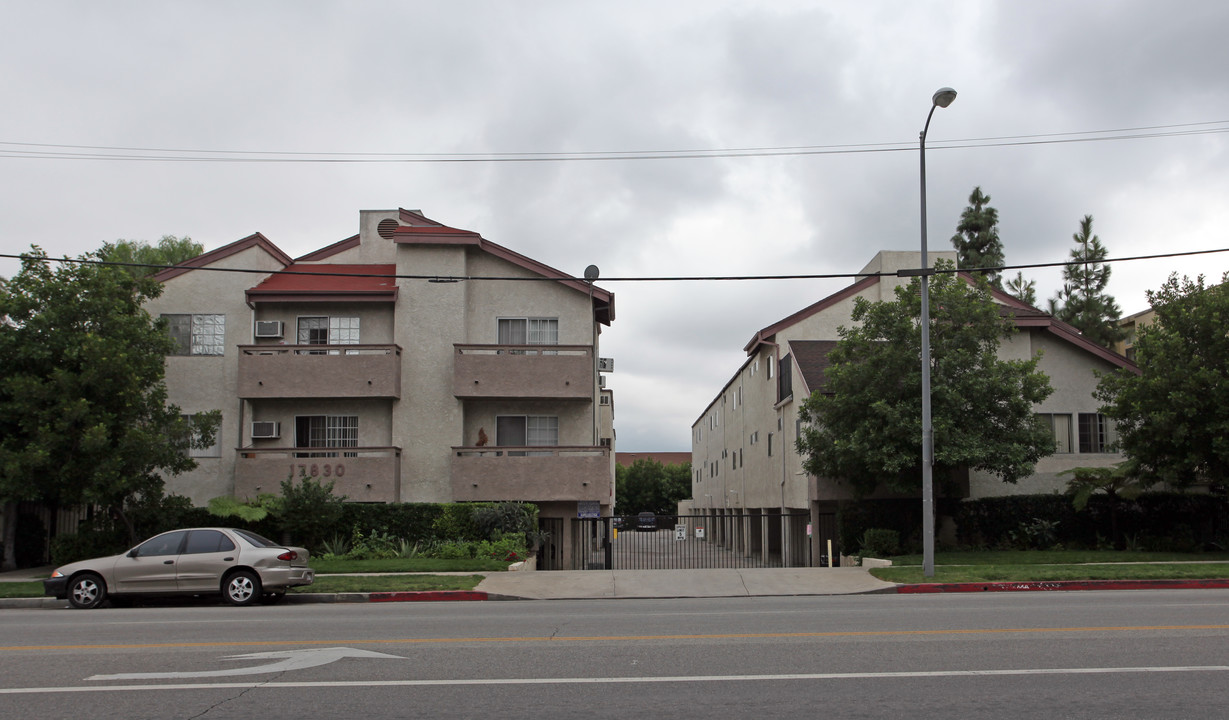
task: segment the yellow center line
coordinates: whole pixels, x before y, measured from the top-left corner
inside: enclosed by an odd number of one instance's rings
[[[916,636],[1022,634],[1161,631],[1186,630],[1229,630],[1229,624],[1203,625],[1092,626],[1086,627],[975,629],[856,631],[821,632],[686,634],[643,635],[629,636],[537,636],[513,637],[435,638],[406,638],[306,640],[229,641],[185,643],[149,643],[0,646],[0,652],[60,650],[104,650],[214,647],[313,646],[484,643],[642,641],[663,640],[695,641],[741,639],[799,639]]]

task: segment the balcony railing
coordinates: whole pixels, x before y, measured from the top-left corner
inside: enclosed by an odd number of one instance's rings
[[[238,396],[245,399],[284,398],[401,398],[401,348],[395,345],[239,345]]]
[[[592,400],[596,382],[592,350],[591,346],[571,345],[459,345],[455,346],[453,381],[455,397],[466,399],[504,398],[513,399],[559,399]]]
[[[336,448],[307,447],[263,449],[243,448],[237,450],[234,495],[239,498],[253,498],[262,493],[281,494],[280,483],[292,477],[296,482],[304,475],[322,483],[329,481],[334,483],[334,494],[346,496],[347,501],[364,502],[398,502],[400,498],[400,447],[358,447]]]
[[[584,446],[528,447],[454,447],[451,468],[452,493],[454,501],[492,501],[507,500],[542,501],[597,501],[608,504],[611,499],[612,468],[609,448]]]

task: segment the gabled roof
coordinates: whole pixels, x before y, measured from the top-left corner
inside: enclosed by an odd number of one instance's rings
[[[794,362],[806,386],[806,396],[817,390],[823,390],[826,385],[825,373],[830,364],[828,354],[838,343],[833,340],[796,340],[790,342],[790,348],[794,358]]]
[[[400,209],[400,218],[403,224],[392,230],[393,242],[399,244],[438,245],[464,245],[471,246],[543,277],[559,279],[561,284],[588,295],[591,291],[597,320],[608,326],[614,318],[614,294],[587,282],[485,239],[477,232],[449,227],[428,218],[419,212]]]
[[[248,305],[265,302],[395,302],[398,293],[395,264],[314,264],[294,263],[281,272],[273,273],[261,283],[246,292]]]
[[[254,247],[262,249],[277,261],[284,267],[292,264],[292,259],[264,236],[258,232],[251,235],[198,256],[156,273],[153,278],[161,283],[197,268],[205,267],[226,258]]]
[[[1000,312],[1011,317],[1017,327],[1037,327],[1111,364],[1138,372],[1137,365],[1126,358],[1085,338],[1077,329],[1036,308],[1031,306],[1000,290],[991,287],[992,298],[1000,305]],[[755,353],[760,345],[774,343],[773,337],[779,332],[828,308],[878,283],[881,276],[868,276],[837,292],[759,331],[743,349],[750,355]],[[975,282],[972,275],[960,271],[959,276],[969,283]],[[798,341],[792,341],[791,347],[798,345]]]
[[[295,262],[317,262],[333,256],[342,252],[360,246],[360,234],[355,235],[319,249],[295,259]]]

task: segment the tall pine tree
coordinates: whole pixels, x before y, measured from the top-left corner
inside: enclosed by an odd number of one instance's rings
[[[997,210],[989,206],[990,196],[984,195],[979,186],[974,188],[969,198],[969,206],[962,213],[960,221],[957,226],[957,234],[952,237],[951,241],[958,254],[958,267],[962,269],[972,268],[999,267],[1005,264],[1003,245],[999,237],[997,225],[998,221]],[[1002,289],[1000,272],[985,272],[986,279],[996,288]]]
[[[1051,312],[1059,319],[1077,328],[1085,337],[1107,348],[1125,336],[1125,332],[1118,324],[1121,312],[1113,297],[1105,292],[1110,278],[1111,268],[1105,261],[1108,251],[1092,231],[1093,217],[1087,214],[1080,222],[1080,230],[1072,236],[1076,246],[1070,253],[1073,263],[1066,266],[1063,271],[1064,286],[1050,302]]]

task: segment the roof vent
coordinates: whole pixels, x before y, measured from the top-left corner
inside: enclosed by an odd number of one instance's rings
[[[390,218],[379,221],[377,228],[378,233],[382,238],[390,240],[393,238],[395,230],[400,226],[397,220]]]

